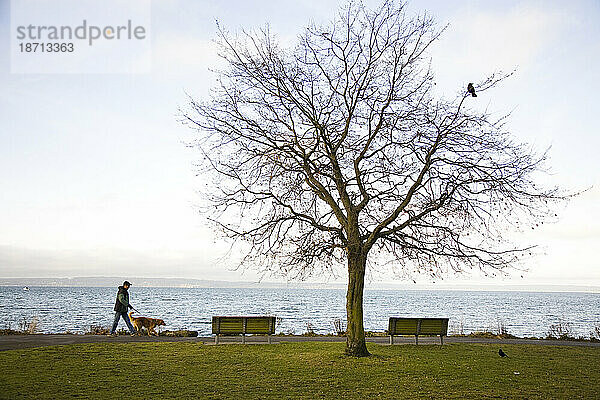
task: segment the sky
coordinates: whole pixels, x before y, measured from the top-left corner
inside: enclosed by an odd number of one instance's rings
[[[180,108],[186,106],[189,95],[202,100],[215,82],[211,70],[220,64],[213,42],[217,22],[230,31],[262,27],[267,23],[283,44],[292,43],[308,22],[328,22],[344,2],[331,0],[309,1],[260,1],[153,1],[151,7],[151,68],[145,73],[20,74],[10,72],[10,1],[0,0],[0,277],[139,276],[254,281],[260,278],[254,270],[234,270],[226,245],[216,239],[196,207],[204,177],[195,175],[193,164],[199,153],[185,146],[194,133],[180,123]],[[596,1],[444,1],[422,0],[409,3],[410,13],[428,11],[447,30],[430,53],[440,95],[450,96],[470,81],[477,81],[497,70],[517,72],[497,89],[480,96],[477,100],[499,115],[510,112],[509,127],[518,140],[531,143],[541,150],[550,149],[551,174],[543,179],[574,191],[589,189],[560,210],[560,222],[525,234],[515,233],[515,242],[539,244],[540,254],[532,260],[528,271],[492,281],[477,275],[448,278],[447,283],[474,282],[543,285],[559,284],[600,286],[600,264],[595,253],[600,244],[600,156],[600,136],[596,121],[600,111],[596,96],[600,91],[600,4]],[[377,282],[401,282],[386,274],[372,278]],[[49,14],[56,12],[45,2]]]

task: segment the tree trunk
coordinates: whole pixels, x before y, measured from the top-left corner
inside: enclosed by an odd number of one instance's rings
[[[347,310],[347,343],[345,353],[351,356],[360,357],[369,356],[370,354],[367,349],[365,339],[365,335],[363,321],[363,302],[364,280],[366,264],[366,257],[360,252],[348,252],[348,282],[346,310]]]

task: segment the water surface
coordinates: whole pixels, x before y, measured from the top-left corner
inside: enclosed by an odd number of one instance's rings
[[[397,290],[366,290],[364,300],[365,330],[385,331],[389,316],[450,317],[450,331],[468,333],[497,327],[500,321],[509,332],[518,336],[545,336],[551,324],[562,321],[570,324],[574,334],[588,336],[593,327],[600,324],[600,293],[489,292],[485,291]],[[211,316],[216,315],[273,315],[279,317],[277,332],[300,334],[307,331],[308,324],[317,333],[333,333],[335,320],[340,319],[345,322],[345,291],[337,289],[318,289],[196,288],[165,288],[131,287],[130,302],[145,316],[165,319],[167,329],[185,328],[199,331],[201,335],[210,334]],[[44,333],[85,332],[92,325],[108,326],[112,323],[113,311],[117,288],[103,287],[31,287],[29,292],[19,287],[0,287],[0,328],[11,327],[16,330],[20,320],[38,317],[40,331]]]

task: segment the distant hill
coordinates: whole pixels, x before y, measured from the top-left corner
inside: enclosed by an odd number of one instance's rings
[[[177,278],[158,278],[133,277],[125,279],[131,282],[133,286],[146,287],[174,287],[207,288],[226,288],[230,287],[241,288],[285,288],[289,287],[302,288],[346,288],[345,284],[312,283],[304,282],[295,282],[291,283],[279,282],[239,282]],[[121,285],[124,280],[124,277],[74,277],[72,278],[0,278],[0,286],[42,286],[65,287],[115,287]]]
[[[0,278],[0,286],[16,286],[21,287],[28,286],[65,287],[116,287],[122,284],[124,279],[129,280],[135,287],[169,287],[192,288],[285,288],[308,289],[346,289],[346,283],[336,282],[249,282],[208,280],[181,278],[113,277],[74,277],[70,278]],[[450,283],[424,283],[414,284],[410,283],[366,282],[366,290],[456,290],[479,291],[509,291],[532,292],[583,292],[600,293],[600,286],[575,285],[510,284],[501,282],[469,283],[462,282]]]

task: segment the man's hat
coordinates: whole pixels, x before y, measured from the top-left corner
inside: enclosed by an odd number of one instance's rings
[[[123,286],[131,286],[131,283],[128,281],[124,281]]]

